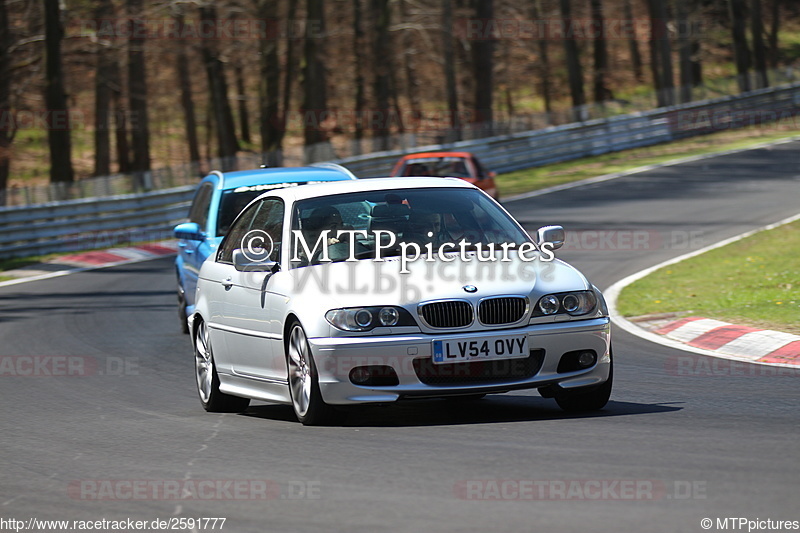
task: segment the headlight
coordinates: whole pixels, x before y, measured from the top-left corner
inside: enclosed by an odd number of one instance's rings
[[[597,299],[593,291],[576,291],[574,292],[562,293],[546,295],[540,298],[536,307],[533,312],[533,316],[544,316],[559,313],[564,313],[574,316],[586,315],[595,309],[597,303]]]
[[[345,331],[368,331],[379,326],[389,327],[398,326],[413,326],[417,325],[410,313],[401,307],[387,306],[375,306],[373,307],[366,307],[335,309],[328,311],[325,316],[326,320],[336,328]]]

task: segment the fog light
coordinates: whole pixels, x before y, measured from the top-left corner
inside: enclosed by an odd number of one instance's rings
[[[577,360],[578,364],[581,368],[586,368],[590,367],[594,365],[596,361],[596,354],[592,351],[585,351],[580,353]]]
[[[369,367],[358,367],[353,369],[350,373],[350,378],[353,383],[358,384],[364,384],[368,382],[371,376],[369,369]]]

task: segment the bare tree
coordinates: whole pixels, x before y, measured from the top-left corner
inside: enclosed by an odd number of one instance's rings
[[[115,60],[111,65],[109,72],[109,83],[111,90],[111,96],[114,118],[115,140],[116,149],[118,164],[118,172],[123,173],[127,173],[131,171],[131,163],[127,127],[127,111],[123,96],[123,90],[122,75],[118,64]]]
[[[373,41],[373,66],[374,74],[373,87],[376,106],[375,112],[377,116],[372,122],[373,146],[379,150],[384,150],[389,148],[388,140],[391,111],[391,71],[392,65],[390,60],[391,48],[389,31],[391,20],[391,8],[388,0],[370,0],[370,17],[374,26]]]
[[[402,33],[402,53],[405,79],[406,95],[411,114],[413,116],[419,116],[420,110],[419,83],[417,77],[415,59],[417,53],[415,45],[417,41],[414,35],[414,29],[405,28]],[[408,10],[409,0],[399,0],[400,19],[402,23],[407,21],[409,15]]]
[[[594,101],[600,103],[613,98],[612,94],[606,83],[606,77],[608,69],[608,57],[605,33],[602,0],[590,0],[592,21],[596,32],[594,40],[594,66],[593,79]]]
[[[237,61],[234,70],[234,74],[236,87],[238,110],[240,125],[240,132],[242,141],[246,143],[251,143],[249,123],[249,114],[247,104],[247,98],[245,84],[244,72],[241,63]]]
[[[746,7],[745,0],[729,0],[729,14],[731,19],[733,43],[735,60],[737,71],[737,75],[740,91],[745,92],[749,91],[751,88],[749,77],[750,63],[750,56],[748,44],[745,31],[746,25]]]
[[[11,39],[6,0],[0,0],[0,119],[6,127],[0,127],[0,206],[5,205],[7,201],[6,194],[11,161],[10,148],[14,133],[12,125],[12,117],[10,97],[11,93],[11,76],[9,47],[10,49]]]
[[[211,99],[211,107],[217,133],[218,149],[219,156],[223,161],[224,170],[235,168],[235,156],[239,149],[231,107],[229,102],[227,85],[223,63],[219,58],[215,43],[212,39],[201,39],[201,50],[208,80],[209,95]],[[206,4],[200,8],[201,23],[213,27],[217,18],[216,9],[213,4]]]
[[[280,68],[278,54],[278,45],[279,33],[271,29],[260,44],[260,71],[259,90],[261,150],[264,158],[263,162],[269,166],[278,166],[282,163],[278,153],[281,147],[282,128],[279,106],[280,98]],[[276,25],[278,20],[277,3],[273,0],[259,0],[257,6],[258,17],[271,25]]]
[[[567,34],[564,39],[564,46],[565,50],[569,84],[573,108],[573,118],[578,121],[581,118],[579,108],[586,104],[583,82],[583,76],[577,44],[574,37],[571,10],[571,0],[560,0],[560,6],[561,14],[565,28],[567,28]]]
[[[143,19],[143,0],[127,0],[128,14],[131,18],[131,31],[129,39],[128,58],[128,94],[132,123],[130,124],[133,155],[132,171],[137,172],[144,172],[151,169],[151,161],[149,144],[150,140],[149,127],[145,53],[145,23]]]
[[[547,35],[543,34],[536,36],[536,43],[538,54],[538,60],[536,66],[540,84],[540,90],[544,103],[545,110],[548,115],[548,123],[549,121],[549,116],[552,111],[552,100],[550,76],[551,70]],[[543,18],[544,14],[542,9],[541,0],[531,0],[531,18],[535,23]]]
[[[55,182],[73,182],[74,174],[71,157],[71,140],[68,108],[64,85],[64,80],[61,59],[61,41],[63,37],[63,29],[60,18],[60,9],[58,1],[44,0],[45,28],[46,73],[45,98],[48,114],[52,118],[48,126],[48,139],[50,155],[50,181]]]
[[[485,124],[491,132],[493,118],[493,100],[494,78],[493,74],[494,66],[494,56],[495,40],[491,32],[487,31],[473,42],[473,71],[475,92],[474,97],[474,122]],[[494,13],[494,5],[493,0],[474,0],[474,13],[476,18],[480,23],[487,24],[493,21]]]
[[[777,68],[779,56],[778,43],[778,35],[780,24],[780,0],[772,0],[771,5],[771,20],[768,38],[769,47],[770,65],[773,68]]]
[[[323,0],[306,0],[307,19],[304,43],[303,93],[304,137],[306,149],[327,141],[328,137],[322,123],[327,111],[327,94],[325,65],[323,59],[325,52],[324,46],[325,34],[325,12]],[[307,158],[316,159],[316,154],[307,154]]]
[[[628,38],[628,43],[632,66],[635,78],[637,82],[642,82],[644,78],[643,73],[641,54],[635,32],[630,32]],[[631,0],[624,0],[623,5],[624,15],[624,19],[632,25],[634,21]]]
[[[113,67],[113,57],[108,50],[112,43],[99,41],[96,50],[95,85],[95,120],[94,143],[95,151],[94,158],[95,162],[94,171],[94,176],[106,176],[111,173],[110,132],[111,74]],[[96,20],[108,20],[114,15],[114,7],[111,2],[104,0],[96,0],[93,12]]]
[[[449,125],[451,132],[452,140],[456,141],[461,139],[461,123],[459,113],[458,87],[456,73],[456,59],[454,51],[452,0],[441,0],[442,8],[442,21],[443,67],[446,87],[445,87],[449,120]]]
[[[753,42],[753,52],[754,66],[756,77],[756,88],[764,88],[769,86],[767,70],[766,47],[764,41],[764,34],[763,23],[761,17],[761,0],[751,0],[750,4],[751,8],[750,18],[751,22],[751,30]]]
[[[176,44],[177,48],[176,59],[176,68],[181,95],[181,105],[184,117],[184,123],[189,153],[189,159],[192,164],[196,164],[200,159],[199,144],[197,132],[197,125],[194,102],[192,92],[192,80],[189,67],[189,59],[186,48],[186,43],[184,39],[179,39]],[[184,18],[183,9],[179,4],[175,4],[175,12],[173,17],[176,23],[177,27],[182,28],[184,24]]]
[[[361,152],[361,141],[364,136],[364,128],[363,115],[366,103],[364,68],[364,56],[363,51],[365,34],[362,21],[362,9],[361,0],[353,0],[353,42],[352,40],[355,74],[354,79],[355,87],[354,100],[355,128],[354,135],[357,154]]]
[[[669,20],[666,7],[666,0],[649,0],[648,6],[651,24],[650,46],[651,64],[654,83],[657,93],[657,103],[659,107],[674,105],[674,77],[673,73],[671,48],[669,36]]]
[[[687,0],[675,0],[675,4],[676,22],[678,35],[677,37],[679,53],[680,89],[680,98],[683,103],[692,101],[692,89],[694,85],[693,76],[693,72],[692,55],[688,15],[687,10]]]

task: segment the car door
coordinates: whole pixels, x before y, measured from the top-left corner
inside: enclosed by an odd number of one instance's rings
[[[274,284],[272,271],[239,271],[233,268],[230,277],[226,282],[229,286],[226,291],[223,307],[224,322],[226,326],[226,342],[235,373],[253,378],[284,383],[286,378],[281,339],[280,319],[269,295]],[[270,251],[268,261],[280,262],[282,232],[285,209],[282,199],[267,198],[252,206],[253,217],[247,220],[247,231],[237,222],[226,240],[222,251],[223,259],[232,261],[233,250],[262,245]]]
[[[181,258],[183,273],[182,277],[187,305],[195,306],[195,295],[199,270],[202,265],[202,261],[198,249],[204,241],[189,239],[180,239],[178,243],[178,252]],[[213,195],[213,184],[205,181],[199,188],[194,197],[189,214],[189,222],[195,222],[198,226],[206,239],[208,235],[205,233],[210,203]]]

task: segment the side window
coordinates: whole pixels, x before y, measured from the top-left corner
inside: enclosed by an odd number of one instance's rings
[[[261,202],[261,207],[255,216],[250,229],[257,230],[262,230],[268,234],[272,241],[273,247],[269,259],[276,262],[280,261],[280,255],[282,240],[284,213],[284,205],[282,201],[277,199],[267,199]]]
[[[241,216],[235,221],[228,234],[222,243],[217,256],[218,262],[228,263],[232,263],[232,254],[235,249],[241,248],[241,240],[252,227],[254,219],[263,203],[263,201],[253,205],[241,214]]]
[[[206,230],[206,224],[208,217],[209,206],[213,192],[213,185],[209,183],[204,183],[197,192],[193,200],[189,215],[189,220],[198,224],[202,230]]]

